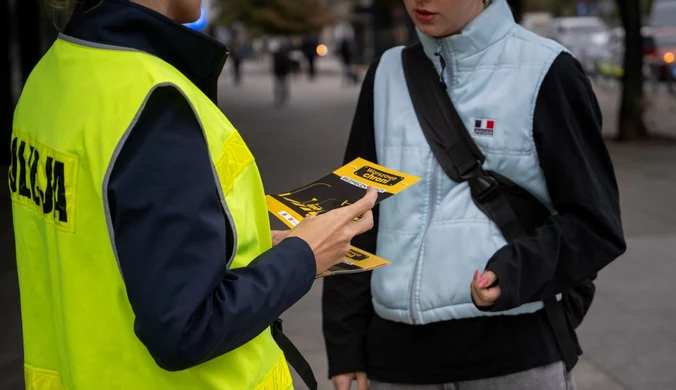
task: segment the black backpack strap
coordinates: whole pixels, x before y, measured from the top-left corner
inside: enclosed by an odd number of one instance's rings
[[[500,190],[498,181],[494,177],[489,175],[479,166],[474,171],[462,178],[468,182],[473,199],[478,208],[483,212],[496,224],[507,241],[510,242],[519,237],[526,235],[526,232],[523,227],[513,209],[504,191]]]
[[[424,134],[439,164],[450,178],[457,182],[468,181],[475,204],[495,223],[508,241],[526,234],[503,191],[498,191],[499,184],[495,178],[487,174],[482,168],[485,157],[467,131],[447,92],[441,83],[432,63],[425,55],[422,44],[418,43],[403,49],[402,60],[410,95],[420,124]]]
[[[576,347],[569,332],[565,313],[561,302],[557,301],[556,297],[549,298],[544,301],[545,307],[545,311],[557,342],[563,360],[566,366],[567,371],[572,371],[579,359]]]
[[[306,385],[311,390],[318,390],[318,384],[310,365],[300,352],[286,335],[282,331],[282,319],[277,319],[274,323],[271,328],[273,338],[284,354],[287,361],[294,369]]]
[[[486,160],[484,156],[466,131],[435,131],[436,127],[455,123],[461,121],[456,111],[447,109],[452,104],[432,64],[425,55],[421,43],[404,48],[402,55],[403,66],[407,81],[409,91],[418,119],[428,143],[440,165],[451,179],[457,182],[464,181],[463,177],[472,173]]]
[[[453,104],[432,63],[426,56],[421,44],[417,43],[404,49],[402,53],[402,62],[410,96],[421,127],[435,157],[447,175],[455,182],[468,182],[474,203],[496,224],[507,241],[511,242],[516,238],[526,235],[526,231],[510,203],[505,191],[501,190],[497,178],[482,169],[485,157],[471,137]],[[560,302],[553,298],[545,301],[545,309],[567,369],[572,370],[578,360],[575,344],[567,328],[566,315]]]

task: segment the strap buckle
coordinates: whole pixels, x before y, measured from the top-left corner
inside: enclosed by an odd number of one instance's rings
[[[483,170],[481,162],[477,161],[475,165],[467,172],[461,175],[462,179],[468,182],[473,197],[480,202],[483,203],[492,196],[499,187],[498,181],[494,178],[490,176]]]

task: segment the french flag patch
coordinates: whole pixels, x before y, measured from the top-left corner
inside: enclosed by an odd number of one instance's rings
[[[495,128],[495,121],[488,119],[474,119],[474,134],[482,136],[493,136]]]

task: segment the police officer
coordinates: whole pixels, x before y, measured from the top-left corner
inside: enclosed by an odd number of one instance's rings
[[[200,0],[94,0],[72,4],[70,0],[58,0],[56,7],[75,6],[75,13],[56,42],[32,72],[16,110],[11,147],[10,180],[21,296],[27,388],[39,390],[70,389],[288,389],[293,384],[286,361],[269,328],[276,318],[309,291],[316,274],[343,260],[352,237],[371,228],[373,223],[371,211],[377,195],[372,189],[356,204],[306,220],[289,232],[276,232],[273,246],[261,179],[254,158],[238,133],[216,106],[217,80],[228,53],[224,46],[181,25],[199,18]]]

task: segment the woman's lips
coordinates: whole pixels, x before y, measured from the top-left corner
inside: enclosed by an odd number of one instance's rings
[[[422,9],[416,9],[415,11],[416,17],[420,22],[425,23],[429,23],[433,21],[438,15],[438,14],[433,12]]]

